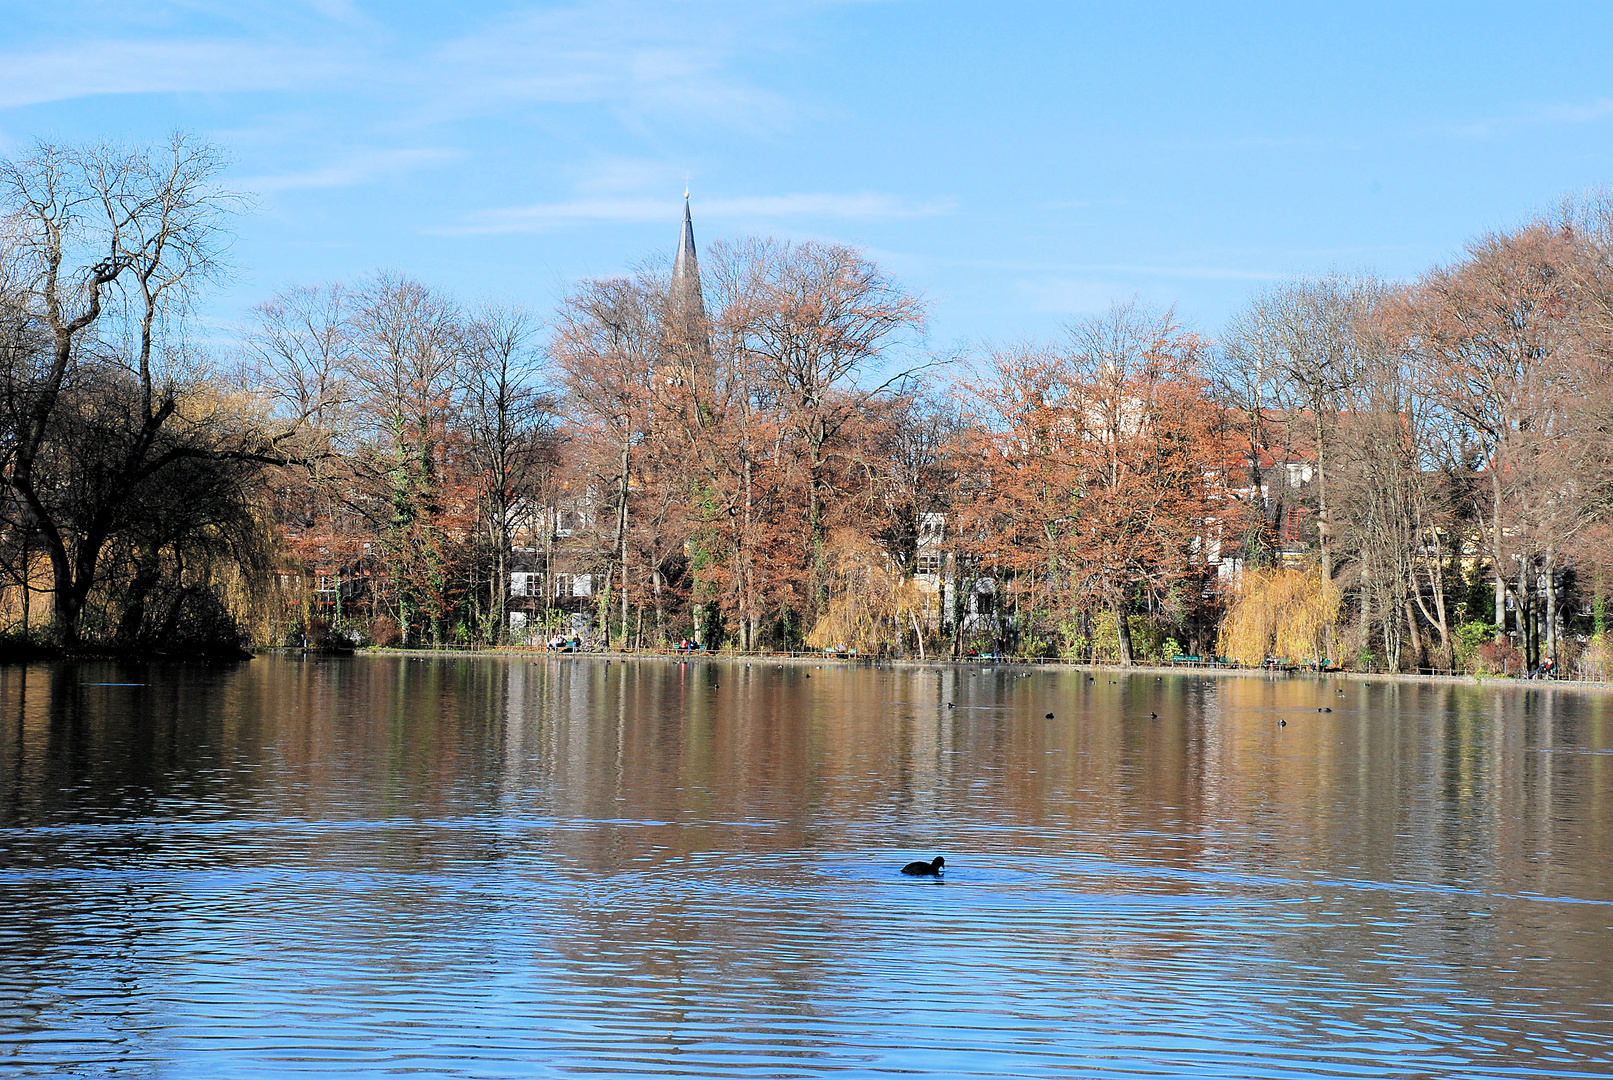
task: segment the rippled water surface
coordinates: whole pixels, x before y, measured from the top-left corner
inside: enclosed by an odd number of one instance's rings
[[[1575,691],[1284,679],[695,662],[364,657],[320,660],[265,658],[234,668],[92,665],[0,669],[0,1074],[236,1078],[303,1074],[755,1076],[1557,1076],[1613,1073],[1613,698]],[[942,853],[944,881],[903,878],[902,863]]]

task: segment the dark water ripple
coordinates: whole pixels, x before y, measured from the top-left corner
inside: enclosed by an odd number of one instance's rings
[[[908,670],[744,668],[707,666],[361,659],[312,665],[265,659],[238,670],[38,668],[0,670],[0,1073],[165,1078],[377,1073],[441,1076],[651,1076],[1532,1077],[1608,1075],[1613,1065],[1613,710],[1604,699],[1555,691],[1141,677],[1098,687],[1077,674]],[[949,860],[944,881],[901,878],[900,864],[941,851]],[[1297,722],[1320,699],[1336,712]]]

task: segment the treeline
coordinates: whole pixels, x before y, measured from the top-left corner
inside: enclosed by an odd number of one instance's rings
[[[624,277],[583,282],[543,317],[510,304],[470,306],[401,273],[281,291],[223,340],[202,340],[189,311],[217,269],[233,207],[215,149],[181,137],[158,151],[43,146],[0,167],[0,318],[6,495],[0,545],[12,633],[62,645],[205,650],[222,643],[498,644],[584,623],[609,647],[656,647],[684,639],[745,650],[846,647],[864,654],[947,655],[975,652],[1124,661],[1185,653],[1393,668],[1528,667],[1573,653],[1602,623],[1613,398],[1613,209],[1597,198],[1471,245],[1461,258],[1408,284],[1337,275],[1262,292],[1213,341],[1134,303],[1072,324],[1058,342],[937,354],[926,347],[926,304],[856,249],[748,238]]]
[[[1602,197],[1564,204],[1551,216],[1471,242],[1461,258],[1402,285],[1344,276],[1288,285],[1257,297],[1228,327],[1222,343],[1217,392],[1237,422],[1242,446],[1303,447],[1315,464],[1315,481],[1303,506],[1315,519],[1302,536],[1315,558],[1314,582],[1284,581],[1270,572],[1247,583],[1224,637],[1247,657],[1264,645],[1302,657],[1359,665],[1520,672],[1554,659],[1559,667],[1604,633],[1613,450],[1613,203]],[[1272,565],[1271,514],[1245,541],[1250,565]]]

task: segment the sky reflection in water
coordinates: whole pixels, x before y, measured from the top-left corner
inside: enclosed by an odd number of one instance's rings
[[[747,664],[381,658],[260,660],[235,669],[94,665],[0,669],[0,1074],[64,1073],[161,1078],[398,1071],[447,1076],[940,1074],[994,1076],[1537,1076],[1607,1074],[1613,1062],[1613,698],[1572,691],[1234,677],[1089,677],[1075,672]],[[903,862],[945,853],[945,880],[903,879]]]

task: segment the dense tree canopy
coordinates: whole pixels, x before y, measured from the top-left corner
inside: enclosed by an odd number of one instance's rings
[[[1398,668],[1523,667],[1601,647],[1613,486],[1613,202],[1594,198],[1472,244],[1458,259],[1405,283],[1338,274],[1260,291],[1214,341],[1134,302],[1070,324],[1057,340],[936,355],[925,342],[927,304],[858,249],[756,237],[711,245],[695,271],[691,236],[674,275],[653,264],[630,276],[577,282],[552,314],[505,302],[470,305],[402,272],[285,290],[261,303],[231,341],[199,340],[187,319],[198,291],[218,274],[236,200],[220,187],[221,153],[184,135],[157,149],[41,145],[0,164],[0,435],[2,600],[15,633],[66,646],[172,647],[235,640],[428,645],[542,640],[558,630],[614,647],[840,648],[927,656],[968,650],[1130,661],[1180,652]]]

